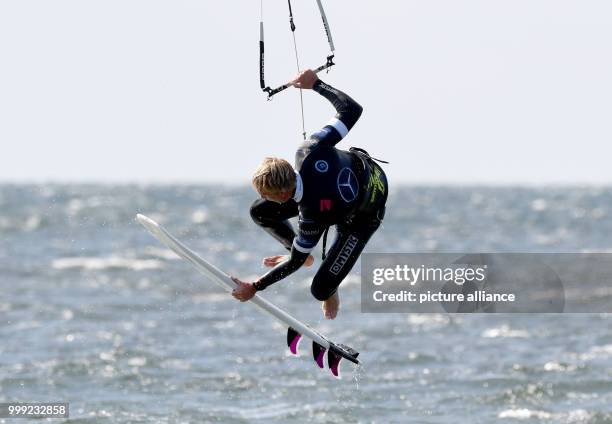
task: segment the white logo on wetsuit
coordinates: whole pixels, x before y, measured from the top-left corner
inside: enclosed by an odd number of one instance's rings
[[[339,172],[337,180],[337,184],[339,192],[342,198],[346,202],[350,202],[354,201],[357,197],[359,192],[359,187],[356,175],[354,173],[350,168],[346,167]]]
[[[329,167],[328,163],[324,160],[319,160],[315,162],[315,169],[319,172],[324,173],[328,171]]]
[[[338,275],[350,257],[353,252],[359,240],[356,236],[350,235],[343,246],[337,258],[331,267],[330,272],[335,275]]]

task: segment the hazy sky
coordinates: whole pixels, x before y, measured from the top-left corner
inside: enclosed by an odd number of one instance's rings
[[[62,1],[1,0],[0,9],[0,175],[2,181],[248,182],[252,171],[264,156],[274,155],[292,159],[301,137],[297,89],[290,90],[267,103],[258,82],[259,0],[218,1],[86,0]],[[336,44],[337,66],[321,78],[348,93],[364,106],[364,115],[340,147],[362,146],[375,156],[392,161],[386,169],[392,182],[423,183],[612,183],[612,1],[514,0],[384,1],[323,0]],[[296,72],[285,0],[263,0],[266,35],[266,76],[271,85],[281,84]],[[293,0],[297,40],[303,67],[320,65],[329,52],[315,0]],[[315,131],[334,114],[330,104],[314,92],[305,92],[307,131]]]

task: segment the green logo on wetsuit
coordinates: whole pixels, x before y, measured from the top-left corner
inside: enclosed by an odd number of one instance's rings
[[[372,167],[373,169],[369,179],[367,188],[369,193],[371,192],[369,203],[374,203],[378,191],[383,195],[385,194],[385,185],[381,179],[381,172],[380,168],[376,167]]]

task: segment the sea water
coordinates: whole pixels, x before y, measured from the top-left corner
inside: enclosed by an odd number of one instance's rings
[[[256,196],[249,187],[201,186],[73,185],[1,185],[0,196],[0,402],[69,402],[71,423],[278,423],[297,422],[320,423],[612,423],[612,318],[608,314],[526,315],[361,314],[359,264],[340,287],[341,309],[337,320],[323,320],[319,304],[310,295],[309,284],[315,268],[305,268],[266,290],[264,296],[334,339],[361,351],[362,368],[344,362],[342,381],[315,367],[307,341],[301,344],[302,357],[290,357],[285,344],[285,329],[273,319],[233,299],[160,244],[133,220],[136,213],[149,215],[208,260],[245,281],[264,273],[261,257],[285,253],[275,241],[250,221],[249,206]],[[404,187],[393,187],[384,224],[366,247],[369,252],[459,251],[464,252],[603,252],[612,250],[612,189],[599,187],[514,188],[484,187]]]

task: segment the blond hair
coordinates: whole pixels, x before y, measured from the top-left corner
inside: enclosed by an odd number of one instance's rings
[[[255,171],[252,178],[252,183],[255,189],[260,195],[267,194],[277,194],[281,192],[285,192],[292,191],[296,185],[295,171],[289,162],[283,159],[271,157],[266,157]]]

